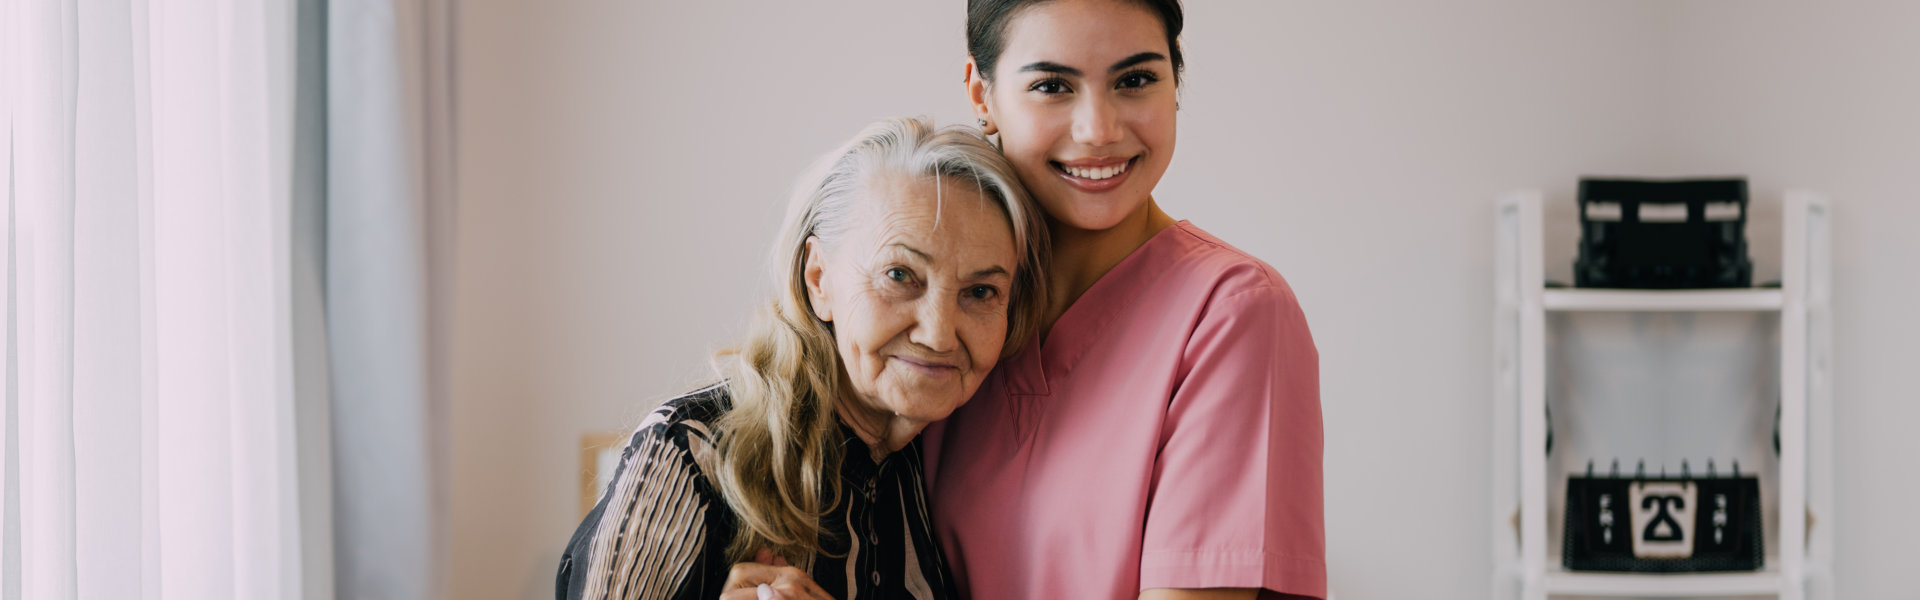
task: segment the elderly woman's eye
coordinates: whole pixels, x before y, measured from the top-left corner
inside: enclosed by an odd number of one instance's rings
[[[998,289],[987,285],[977,285],[969,289],[967,293],[970,298],[978,300],[990,299],[994,297],[998,294]]]
[[[898,267],[888,268],[885,274],[889,280],[899,283],[907,283],[911,278],[910,274],[905,269]]]

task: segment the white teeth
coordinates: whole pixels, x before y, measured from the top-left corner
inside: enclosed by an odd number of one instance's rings
[[[1125,172],[1130,162],[1109,167],[1099,168],[1080,168],[1063,165],[1064,170],[1076,177],[1092,180],[1104,180]]]

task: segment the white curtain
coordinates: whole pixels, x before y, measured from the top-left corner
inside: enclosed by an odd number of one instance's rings
[[[0,589],[8,598],[292,598],[301,591],[301,540],[297,484],[289,278],[294,48],[292,1],[212,0],[188,2],[11,0],[4,4],[3,92],[6,126],[5,346],[4,535]]]
[[[453,234],[453,56],[454,4],[449,0],[330,0],[327,23],[327,328],[331,350],[336,569],[339,595],[344,598],[432,598],[441,594],[446,533],[446,342]]]
[[[0,429],[0,600],[92,598],[430,598],[438,593],[442,448],[443,290],[451,237],[451,4],[430,0],[0,0]]]

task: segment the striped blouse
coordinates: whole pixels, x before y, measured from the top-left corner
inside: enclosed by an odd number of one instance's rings
[[[576,530],[562,557],[556,584],[559,600],[604,599],[718,599],[732,564],[724,552],[736,530],[735,515],[705,473],[716,458],[711,423],[731,405],[724,386],[714,386],[664,402],[639,425],[622,452],[620,464],[604,495]],[[799,564],[825,590],[844,600],[873,598],[931,600],[957,596],[939,544],[933,538],[922,473],[921,447],[919,438],[875,464],[867,447],[845,425],[841,426],[844,459],[839,467],[843,498],[825,518],[820,542],[824,553]]]

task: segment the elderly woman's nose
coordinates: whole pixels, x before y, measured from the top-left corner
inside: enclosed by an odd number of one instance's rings
[[[917,312],[917,321],[910,335],[910,340],[935,352],[948,352],[957,348],[958,344],[957,328],[959,307],[957,299],[947,298],[943,299],[930,295],[921,302]]]

